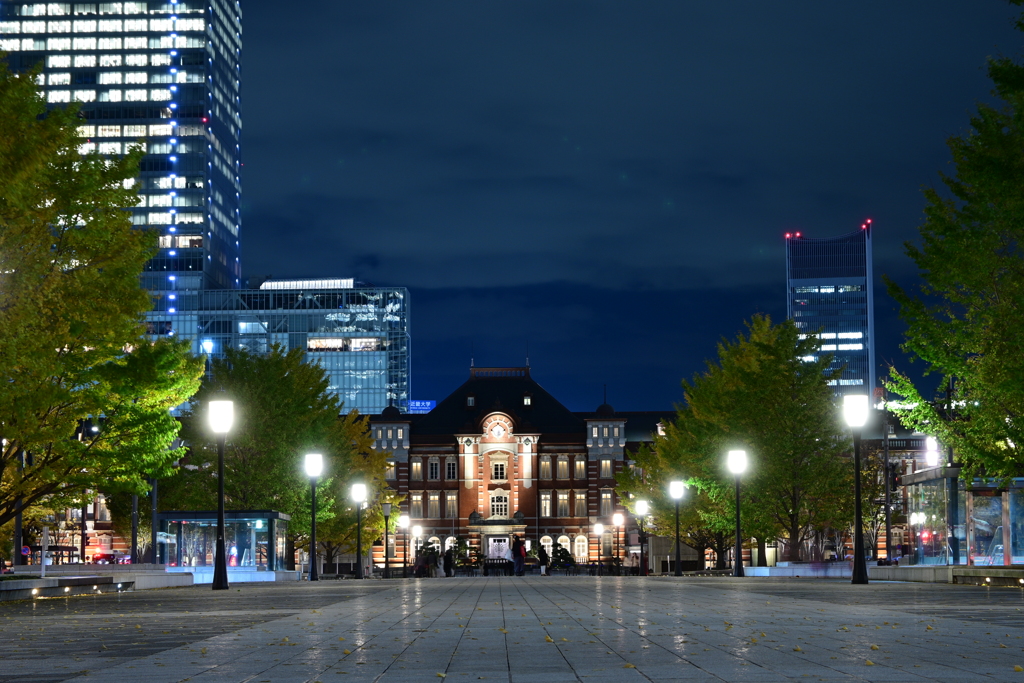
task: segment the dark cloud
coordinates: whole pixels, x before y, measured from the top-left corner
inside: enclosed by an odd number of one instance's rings
[[[411,288],[414,305],[414,381],[433,395],[461,380],[471,339],[490,364],[518,363],[526,340],[568,398],[585,409],[596,385],[619,382],[624,406],[656,408],[673,399],[679,378],[699,370],[720,334],[732,335],[758,309],[782,317],[783,232],[797,228],[814,237],[841,234],[874,217],[876,270],[906,279],[913,275],[902,250],[922,217],[921,185],[932,185],[949,165],[945,138],[965,131],[974,102],[990,97],[983,65],[987,56],[1015,52],[1014,9],[999,0],[939,0],[759,3],[619,2],[592,0],[427,3],[409,0],[372,3],[308,1],[288,12],[266,0],[244,0],[243,266],[248,273],[349,276]],[[880,358],[898,359],[898,324],[879,285]]]

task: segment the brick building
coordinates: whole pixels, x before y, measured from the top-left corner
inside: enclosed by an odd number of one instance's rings
[[[635,524],[628,514],[624,526],[613,527],[613,514],[626,512],[615,491],[615,475],[629,464],[629,454],[642,443],[651,441],[660,421],[672,418],[672,411],[616,413],[607,403],[592,413],[573,413],[538,384],[527,367],[504,368],[471,368],[468,380],[427,414],[402,414],[394,407],[370,418],[374,448],[393,453],[386,478],[394,490],[407,496],[400,513],[410,515],[410,529],[400,529],[388,551],[393,566],[402,566],[417,541],[408,537],[413,526],[423,527],[419,542],[448,547],[460,536],[485,557],[502,557],[514,533],[550,549],[560,543],[580,562],[606,561],[623,556],[635,536]],[[383,547],[374,549],[374,565],[383,566]],[[599,538],[593,528],[598,522],[606,528]]]

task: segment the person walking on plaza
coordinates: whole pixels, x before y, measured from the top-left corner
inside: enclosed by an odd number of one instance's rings
[[[448,548],[444,554],[443,561],[443,569],[446,577],[450,577],[454,576],[454,548]]]
[[[519,536],[515,536],[512,546],[512,552],[514,567],[514,572],[516,576],[524,576],[525,553],[526,554],[525,544]]]
[[[541,545],[538,552],[538,558],[540,566],[540,570],[541,576],[548,576],[547,572],[549,563],[549,557],[545,547]]]

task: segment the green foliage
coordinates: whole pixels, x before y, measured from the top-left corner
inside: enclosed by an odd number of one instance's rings
[[[1000,477],[1021,476],[1021,447],[1024,441],[1024,293],[1024,67],[1008,58],[990,59],[987,69],[1002,106],[979,105],[968,133],[948,139],[956,174],[942,177],[946,192],[933,188],[925,189],[925,219],[920,228],[921,246],[907,243],[904,249],[918,267],[923,283],[908,291],[887,280],[889,292],[896,299],[907,327],[905,347],[925,363],[927,372],[944,376],[941,392],[951,377],[956,379],[951,411],[944,396],[925,395],[904,373],[893,367],[887,387],[917,407],[898,411],[904,424],[936,436],[954,447],[969,473]]]
[[[154,235],[133,229],[127,208],[139,202],[133,187],[141,151],[119,158],[79,154],[75,108],[47,110],[34,85],[35,73],[14,75],[0,62],[0,330],[0,383],[0,436],[8,440],[0,453],[0,524],[14,517],[18,498],[28,507],[50,497],[49,506],[71,501],[85,489],[144,491],[147,474],[164,472],[180,454],[168,449],[179,428],[167,411],[188,399],[197,387],[203,364],[191,356],[186,344],[168,340],[151,345],[143,336],[142,316],[150,307],[148,294],[140,287],[139,275],[155,247]],[[81,421],[94,417],[100,430],[76,439]],[[23,471],[19,464],[21,451],[29,454]]]
[[[161,484],[160,506],[164,509],[215,509],[217,490],[217,442],[207,425],[207,403],[225,397],[234,401],[235,420],[225,445],[225,495],[230,509],[277,510],[291,515],[288,534],[298,543],[307,538],[310,530],[310,481],[303,469],[304,454],[314,452],[324,454],[324,472],[317,484],[318,541],[341,543],[355,549],[356,511],[348,493],[352,482],[366,483],[371,494],[370,507],[363,511],[363,548],[382,535],[383,523],[379,502],[383,491],[385,454],[372,450],[367,424],[354,412],[338,416],[343,407],[335,395],[328,393],[328,379],[320,365],[306,363],[301,349],[286,351],[275,345],[268,354],[258,355],[239,349],[229,349],[224,359],[213,362],[211,379],[203,384],[183,418],[182,436],[190,446],[189,456],[175,478]]]
[[[811,530],[848,522],[851,470],[848,461],[840,456],[849,448],[827,380],[830,357],[819,355],[815,338],[801,340],[792,321],[774,327],[767,316],[755,316],[748,325],[748,335],[719,343],[717,364],[709,362],[706,372],[683,384],[686,403],[654,444],[661,469],[643,471],[650,480],[652,499],[656,504],[658,527],[663,529],[670,513],[664,493],[671,478],[680,478],[704,500],[696,509],[701,522],[693,528],[718,533],[731,532],[735,525],[735,478],[724,467],[727,450],[746,449],[750,463],[742,479],[742,524],[746,536],[768,539],[784,536],[792,560]]]

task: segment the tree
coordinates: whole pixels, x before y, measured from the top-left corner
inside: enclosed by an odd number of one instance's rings
[[[683,384],[686,403],[654,444],[666,466],[707,496],[711,504],[703,514],[707,525],[712,531],[730,533],[735,527],[735,477],[724,471],[726,450],[745,448],[751,461],[742,481],[742,524],[747,536],[768,539],[780,536],[786,540],[786,558],[799,560],[801,548],[811,530],[836,523],[837,517],[848,517],[852,467],[843,455],[850,443],[841,428],[829,382],[837,374],[826,372],[832,358],[818,353],[818,342],[812,334],[803,339],[791,320],[773,327],[769,317],[758,315],[749,322],[747,335],[719,343],[717,364],[709,362],[706,372]]]
[[[289,514],[288,539],[290,549],[307,539],[311,527],[310,482],[303,470],[303,454],[313,451],[324,454],[324,474],[317,483],[317,524],[341,517],[348,523],[326,525],[325,532],[343,535],[342,542],[355,548],[356,513],[349,494],[350,483],[360,481],[379,496],[386,488],[384,478],[386,453],[373,450],[367,424],[355,411],[340,415],[343,406],[335,394],[328,393],[328,378],[319,365],[304,362],[302,349],[286,351],[275,344],[267,355],[256,355],[240,349],[228,349],[225,358],[214,361],[210,380],[204,383],[184,415],[182,433],[190,452],[175,478],[161,485],[161,505],[187,509],[216,509],[217,499],[217,444],[206,423],[206,404],[223,396],[235,402],[235,423],[227,437],[225,453],[225,495],[229,508],[275,510]],[[364,510],[362,526],[366,549],[384,528],[379,504],[371,498],[369,509]],[[339,542],[333,535],[323,540]]]
[[[1008,58],[989,59],[988,72],[1002,106],[979,105],[968,132],[948,139],[956,174],[942,178],[946,193],[934,188],[925,189],[925,219],[920,228],[921,246],[907,243],[904,250],[917,266],[923,282],[907,291],[887,279],[888,290],[898,303],[907,328],[904,347],[925,363],[925,372],[943,376],[941,391],[955,378],[953,395],[933,397],[915,385],[905,373],[892,367],[888,387],[913,407],[895,410],[906,425],[933,435],[955,449],[968,472],[998,477],[1019,476],[1024,434],[1024,364],[1024,244],[1024,67]],[[1024,19],[1018,19],[1017,28],[1024,31]]]
[[[179,429],[169,410],[187,400],[197,387],[203,362],[191,356],[187,344],[169,340],[152,344],[145,340],[142,319],[151,302],[138,281],[145,263],[155,250],[155,235],[132,228],[130,213],[122,208],[139,203],[134,187],[141,150],[120,158],[79,154],[75,108],[47,110],[35,87],[36,72],[15,76],[0,62],[0,330],[0,437],[6,440],[0,449],[0,524],[14,518],[17,510],[47,499],[52,508],[93,488],[145,491],[146,475],[165,473],[180,453],[168,449]],[[88,419],[96,430],[81,428]]]

